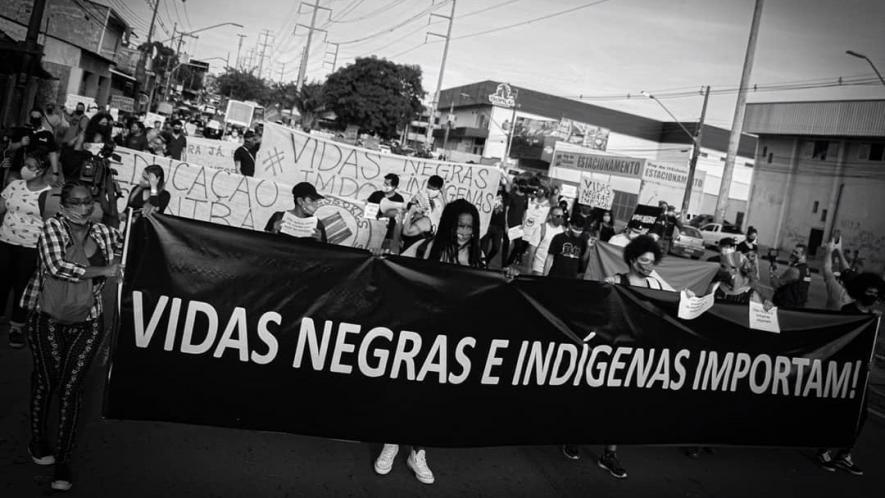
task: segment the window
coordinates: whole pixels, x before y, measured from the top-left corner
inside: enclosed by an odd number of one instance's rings
[[[717,225],[715,224],[709,224],[700,228],[701,231],[708,231],[712,232],[717,231]]]
[[[813,214],[816,214],[818,211],[819,207],[819,203],[818,201],[814,201],[812,211]]]
[[[768,155],[768,147],[766,146],[763,147],[762,155],[763,157],[767,155]]]
[[[885,157],[885,143],[874,143],[870,145],[869,154],[867,159],[873,161],[882,161]]]
[[[826,222],[827,214],[827,209],[823,209],[822,211],[821,220],[822,222]]]
[[[818,140],[813,143],[812,159],[825,160],[827,159],[827,157],[829,146],[829,141],[824,141]]]
[[[741,234],[741,231],[739,227],[735,225],[725,225],[721,228],[723,233],[734,234]]]
[[[773,153],[769,153],[768,156],[767,161],[770,165],[772,163],[773,157]]]

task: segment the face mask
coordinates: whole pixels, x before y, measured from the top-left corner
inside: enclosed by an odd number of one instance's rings
[[[390,193],[394,191],[394,187],[385,185],[382,188],[383,192],[388,193]]]
[[[720,251],[722,255],[729,255],[735,253],[735,249],[733,248],[727,247],[729,248],[724,248]]]
[[[74,114],[79,116],[84,114],[84,111],[82,110],[77,109]]]
[[[439,198],[440,194],[440,191],[436,190],[429,190],[427,191],[429,199],[435,199]]]
[[[42,124],[42,118],[38,117],[37,118],[31,117],[30,120],[31,125],[36,129],[40,128]]]
[[[92,210],[91,206],[88,213],[84,214],[74,211],[74,209],[70,207],[62,207],[60,210],[63,215],[72,223],[78,225],[82,225],[87,223],[89,215],[90,215]]]
[[[645,265],[637,261],[634,263],[634,267],[638,273],[642,275],[647,277],[651,275],[654,269],[654,265]]]
[[[603,218],[603,223],[607,224],[611,222],[611,218],[607,216],[606,216],[604,217]]]
[[[860,304],[866,307],[869,307],[875,304],[878,300],[878,296],[874,296],[863,294],[858,300]]]
[[[41,175],[39,173],[32,170],[29,168],[25,167],[21,169],[20,173],[23,180],[28,181],[32,180],[36,178]]]
[[[463,233],[458,231],[457,236],[457,241],[459,246],[461,246],[465,245],[471,240],[472,236],[472,234]]]

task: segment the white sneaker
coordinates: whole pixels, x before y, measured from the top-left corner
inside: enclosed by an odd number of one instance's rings
[[[375,472],[380,475],[386,475],[391,471],[394,460],[398,452],[399,445],[395,444],[385,444],[381,452],[375,461],[374,468]]]
[[[415,453],[414,448],[407,459],[407,464],[409,468],[413,470],[417,479],[424,484],[434,484],[434,476],[432,472],[429,468],[426,461],[426,452],[422,449]]]

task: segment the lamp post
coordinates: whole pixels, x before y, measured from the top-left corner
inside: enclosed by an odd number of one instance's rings
[[[700,152],[705,117],[710,90],[708,85],[705,90],[704,99],[700,118],[694,135],[678,120],[662,102],[651,94],[645,91],[640,92],[645,96],[655,101],[667,112],[689,137],[693,144],[686,187],[683,199],[681,211],[683,220],[687,214],[690,206],[691,196],[693,186],[697,163]]]
[[[866,60],[873,69],[882,84],[885,85],[885,79],[879,71],[873,62],[866,56],[857,52],[850,50],[846,50],[846,54],[859,58]]]

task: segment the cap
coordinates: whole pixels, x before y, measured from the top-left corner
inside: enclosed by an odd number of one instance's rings
[[[324,199],[324,196],[320,195],[312,184],[308,182],[302,182],[295,185],[292,189],[293,198],[296,199],[308,197],[314,200]]]

